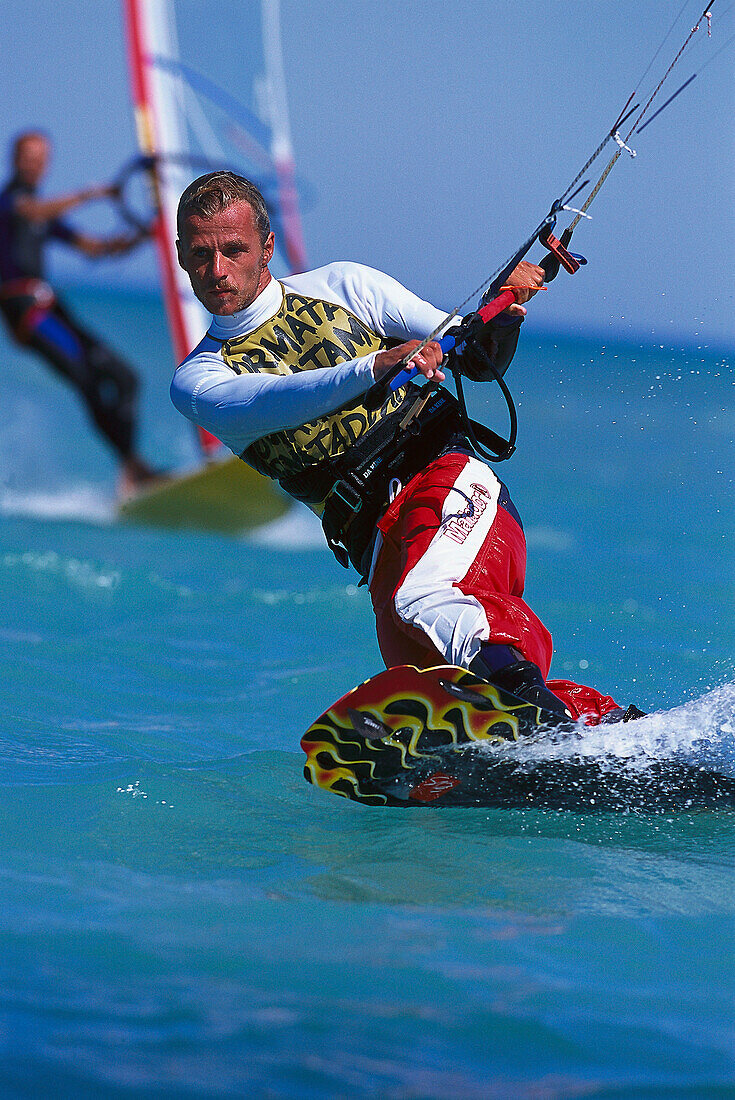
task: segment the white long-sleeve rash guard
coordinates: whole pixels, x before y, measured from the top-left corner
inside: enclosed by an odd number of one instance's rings
[[[249,307],[230,316],[214,316],[206,337],[176,370],[170,389],[172,402],[183,415],[217,437],[238,456],[254,441],[279,430],[298,427],[333,411],[366,391],[374,382],[373,369],[376,353],[347,361],[335,367],[318,368],[285,375],[258,373],[235,374],[223,361],[222,343],[249,334],[270,319],[281,308],[284,286],[287,291],[337,304],[353,313],[378,335],[398,340],[423,339],[447,318],[446,314],[416,296],[392,278],[376,270],[350,262],[336,262],[313,271],[272,280]]]

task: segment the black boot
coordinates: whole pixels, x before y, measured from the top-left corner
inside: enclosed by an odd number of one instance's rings
[[[559,719],[569,721],[572,717],[560,699],[548,689],[537,665],[528,661],[516,661],[498,669],[489,668],[481,653],[470,663],[469,670],[484,679],[524,700],[549,712]]]
[[[620,707],[608,712],[600,718],[600,724],[610,724],[622,722],[626,722],[647,716],[647,712],[644,712],[631,703],[625,711]]]

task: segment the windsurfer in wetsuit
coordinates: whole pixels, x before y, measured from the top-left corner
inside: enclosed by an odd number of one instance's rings
[[[49,240],[59,240],[90,257],[120,255],[130,250],[142,240],[141,234],[100,239],[80,232],[63,221],[61,216],[85,203],[114,194],[114,186],[92,186],[60,198],[38,198],[37,190],[47,170],[51,150],[50,141],[42,132],[28,131],[17,136],[12,147],[12,177],[0,192],[0,310],[15,341],[35,350],[78,390],[100,432],[122,460],[122,491],[130,491],[158,476],[135,451],[138,379],[129,366],[75,320],[43,277],[43,249]]]
[[[417,386],[404,386],[373,412],[365,406],[366,391],[447,317],[383,273],[354,263],[337,263],[275,281],[268,270],[275,243],[263,197],[249,181],[225,171],[201,176],[183,192],[178,211],[179,259],[198,298],[214,316],[206,337],[176,371],[171,388],[172,401],[183,415],[218,437],[239,457],[323,514],[323,526],[334,547],[341,543],[369,585],[376,617],[379,643],[386,665],[460,665],[563,718],[584,714],[594,719],[619,710],[612,699],[568,680],[546,684],[552,653],[551,635],[523,599],[526,547],[521,521],[505,487],[489,466],[476,457],[453,398],[441,387],[418,417],[418,433],[402,431],[401,422],[416,399]],[[526,302],[544,281],[543,269],[522,261],[506,282],[521,289],[516,303],[483,331],[484,349],[502,375],[514,355]],[[362,498],[343,509],[347,483],[341,477],[354,455],[361,453],[370,468],[386,438],[399,443],[376,459]],[[418,372],[435,383],[444,381],[441,347],[433,341],[411,360]]]

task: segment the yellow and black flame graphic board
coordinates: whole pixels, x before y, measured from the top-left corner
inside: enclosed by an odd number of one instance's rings
[[[631,768],[628,756],[598,760],[573,752],[547,754],[542,747],[547,738],[578,738],[580,730],[455,666],[440,666],[426,670],[402,666],[386,670],[347,693],[313,723],[300,742],[306,754],[305,776],[308,781],[333,793],[376,807],[436,807],[529,808],[594,812],[672,812],[735,807],[735,778],[694,764],[665,757],[640,769]],[[539,734],[520,752],[517,740],[531,734]]]
[[[372,805],[403,806],[440,805],[481,806],[493,792],[486,790],[488,747],[493,745],[502,754],[508,743],[548,725],[542,710],[456,666],[442,666],[421,670],[409,665],[387,669],[347,693],[313,723],[300,742],[307,756],[304,775],[308,781],[333,793]],[[550,724],[559,724],[552,714]]]

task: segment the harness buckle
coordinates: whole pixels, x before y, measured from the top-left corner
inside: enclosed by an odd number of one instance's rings
[[[344,477],[334,483],[326,499],[322,519],[322,525],[329,547],[341,565],[346,568],[349,566],[349,556],[346,547],[346,535],[356,516],[363,507],[363,494]]]
[[[345,506],[350,514],[349,523],[363,506],[363,499],[359,491],[352,486],[344,479],[340,479],[334,483],[327,499],[329,501],[335,501],[340,503]]]

